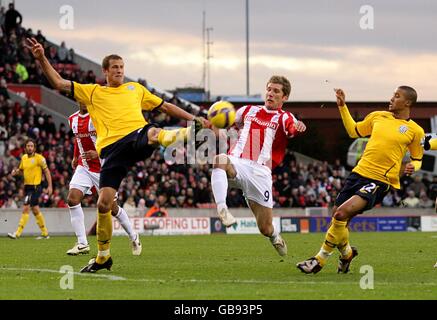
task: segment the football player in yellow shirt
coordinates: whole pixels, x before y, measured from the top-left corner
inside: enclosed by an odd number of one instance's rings
[[[142,114],[142,110],[150,111],[155,109],[177,118],[194,122],[195,131],[211,126],[206,119],[195,117],[191,114],[151,93],[143,86],[135,82],[124,83],[124,63],[123,58],[115,54],[104,57],[102,64],[102,70],[106,78],[106,85],[90,84],[85,85],[64,79],[59,74],[52,66],[44,54],[44,47],[33,38],[27,40],[28,46],[36,60],[38,60],[44,74],[54,88],[69,93],[79,102],[87,105],[89,114],[96,129],[97,137],[96,148],[103,163],[100,174],[99,187],[97,226],[98,253],[96,258],[91,260],[81,271],[93,273],[104,268],[110,270],[113,263],[110,253],[110,243],[112,236],[112,228],[111,209],[114,197],[122,180],[126,175],[129,167],[151,155],[157,146],[162,145],[166,147],[177,140],[186,140],[190,131],[189,127],[175,130],[165,130],[146,122]]]
[[[336,247],[340,252],[337,273],[347,273],[353,258],[358,255],[357,249],[349,244],[349,237],[348,224],[353,217],[373,207],[381,202],[391,187],[400,189],[399,177],[402,172],[402,160],[408,148],[411,161],[404,166],[403,173],[410,175],[421,168],[423,149],[420,143],[424,137],[424,130],[410,118],[410,113],[417,100],[417,93],[413,88],[406,86],[401,86],[396,89],[390,102],[388,111],[376,111],[369,114],[363,121],[355,122],[349,112],[345,102],[345,93],[340,89],[335,89],[338,108],[348,135],[352,138],[371,136],[360,160],[347,179],[343,188],[336,199],[330,226],[326,234],[324,242],[318,254],[304,261],[298,263],[296,267],[305,273],[316,273],[320,271]]]
[[[25,153],[22,157],[18,168],[13,169],[11,173],[14,176],[22,173],[24,178],[24,191],[25,197],[22,215],[21,216],[17,230],[13,233],[8,233],[8,237],[12,239],[16,239],[20,237],[29,219],[29,209],[31,209],[41,230],[41,236],[37,237],[37,239],[48,239],[49,237],[44,217],[40,210],[38,202],[41,192],[41,187],[42,173],[43,171],[48,184],[47,192],[50,197],[52,190],[52,184],[51,175],[46,163],[45,158],[41,155],[36,153],[36,143],[30,139],[25,142]]]

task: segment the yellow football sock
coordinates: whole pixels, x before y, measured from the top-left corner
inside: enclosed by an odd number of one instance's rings
[[[112,236],[112,220],[111,211],[104,213],[98,212],[97,221],[97,227],[96,229],[98,245],[98,252],[96,260],[97,263],[102,264],[108,260],[110,256],[110,243]]]
[[[348,221],[340,221],[332,218],[331,224],[326,234],[324,242],[319,252],[316,256],[317,259],[322,266],[324,265],[329,257],[337,246],[348,243],[348,230],[346,226]]]
[[[18,227],[15,233],[16,236],[19,237],[21,236],[23,230],[27,223],[29,219],[29,213],[27,212],[23,212],[19,221]]]
[[[36,216],[35,214],[36,221],[41,231],[41,235],[45,237],[46,236],[48,235],[48,231],[45,224],[45,220],[44,217],[41,212],[38,212]]]
[[[345,231],[344,238],[342,243],[338,244],[337,247],[341,254],[342,258],[349,259],[352,254],[352,249],[349,242],[349,231],[347,227],[346,226]]]
[[[181,129],[177,129],[169,130],[161,129],[158,135],[158,141],[162,146],[167,147],[176,141],[176,140],[181,141],[186,141],[190,128],[179,128]]]

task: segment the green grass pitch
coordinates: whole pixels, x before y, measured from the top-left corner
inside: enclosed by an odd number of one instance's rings
[[[111,251],[114,263],[112,271],[102,270],[95,274],[83,274],[77,273],[96,252],[96,237],[90,237],[92,251],[90,255],[72,257],[64,254],[75,242],[75,237],[53,237],[48,240],[36,240],[31,236],[12,241],[6,237],[0,239],[0,299],[122,299],[197,300],[224,299],[235,300],[272,299],[276,300],[315,299],[437,299],[437,268],[432,268],[437,260],[437,233],[412,232],[408,233],[368,233],[351,233],[352,244],[358,247],[360,255],[352,262],[350,274],[336,274],[338,255],[336,251],[323,270],[315,275],[305,275],[295,267],[296,263],[313,255],[318,251],[324,236],[320,233],[306,234],[283,234],[288,246],[289,255],[285,258],[280,258],[267,239],[260,235],[227,235],[221,234],[201,236],[142,236],[143,251],[141,256],[132,256],[127,237],[113,237]],[[65,265],[73,267],[73,289],[62,289],[60,285],[65,274],[58,271]],[[374,280],[373,289],[363,289],[359,286],[363,276],[370,277],[370,273],[360,273],[360,268],[366,265],[372,267]]]

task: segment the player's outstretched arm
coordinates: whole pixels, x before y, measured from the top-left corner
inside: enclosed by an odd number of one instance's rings
[[[26,38],[26,46],[32,53],[35,59],[39,61],[40,65],[45,76],[46,76],[50,83],[55,89],[68,92],[71,90],[71,82],[62,78],[59,74],[53,67],[45,56],[44,53],[44,49],[42,45],[34,38]]]
[[[195,117],[195,116],[189,113],[177,106],[173,104],[168,102],[164,102],[162,106],[161,106],[159,110],[173,117],[189,121],[193,121]],[[200,117],[198,117],[202,122],[203,128],[210,127],[210,124],[208,120],[204,118]]]
[[[348,134],[351,138],[357,138],[359,137],[356,131],[356,123],[350,114],[346,104],[345,101],[345,94],[343,90],[341,89],[334,89],[334,90],[336,94],[337,103],[344,126]]]

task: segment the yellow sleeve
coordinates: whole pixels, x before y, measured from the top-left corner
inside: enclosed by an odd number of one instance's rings
[[[344,106],[338,107],[340,112],[341,117],[345,128],[348,134],[351,138],[358,138],[359,136],[356,131],[355,129],[356,127],[356,123],[350,114],[346,104]]]
[[[41,155],[39,155],[39,164],[43,171],[44,170],[47,168],[47,164],[45,158]]]
[[[430,145],[430,150],[437,150],[437,138],[433,138],[435,139],[432,139],[429,141]]]
[[[156,108],[161,106],[164,102],[163,99],[151,93],[148,89],[143,86],[139,84],[137,85],[140,86],[142,94],[141,102],[142,108],[143,110],[150,111]]]
[[[82,102],[83,104],[90,105],[92,102],[92,96],[94,92],[98,85],[96,84],[80,84],[76,82],[73,82],[73,91],[72,93],[77,102]]]
[[[373,126],[373,121],[375,117],[378,114],[376,110],[376,112],[372,112],[365,117],[366,118],[361,121],[357,122],[355,129],[356,133],[361,137],[363,137],[370,136],[372,132]]]
[[[423,139],[425,135],[423,129],[419,128],[417,131],[413,140],[408,146],[409,152],[410,152],[411,164],[413,164],[415,168],[415,171],[418,171],[421,167],[422,163],[423,153],[424,151],[422,145],[421,147],[421,142]]]

